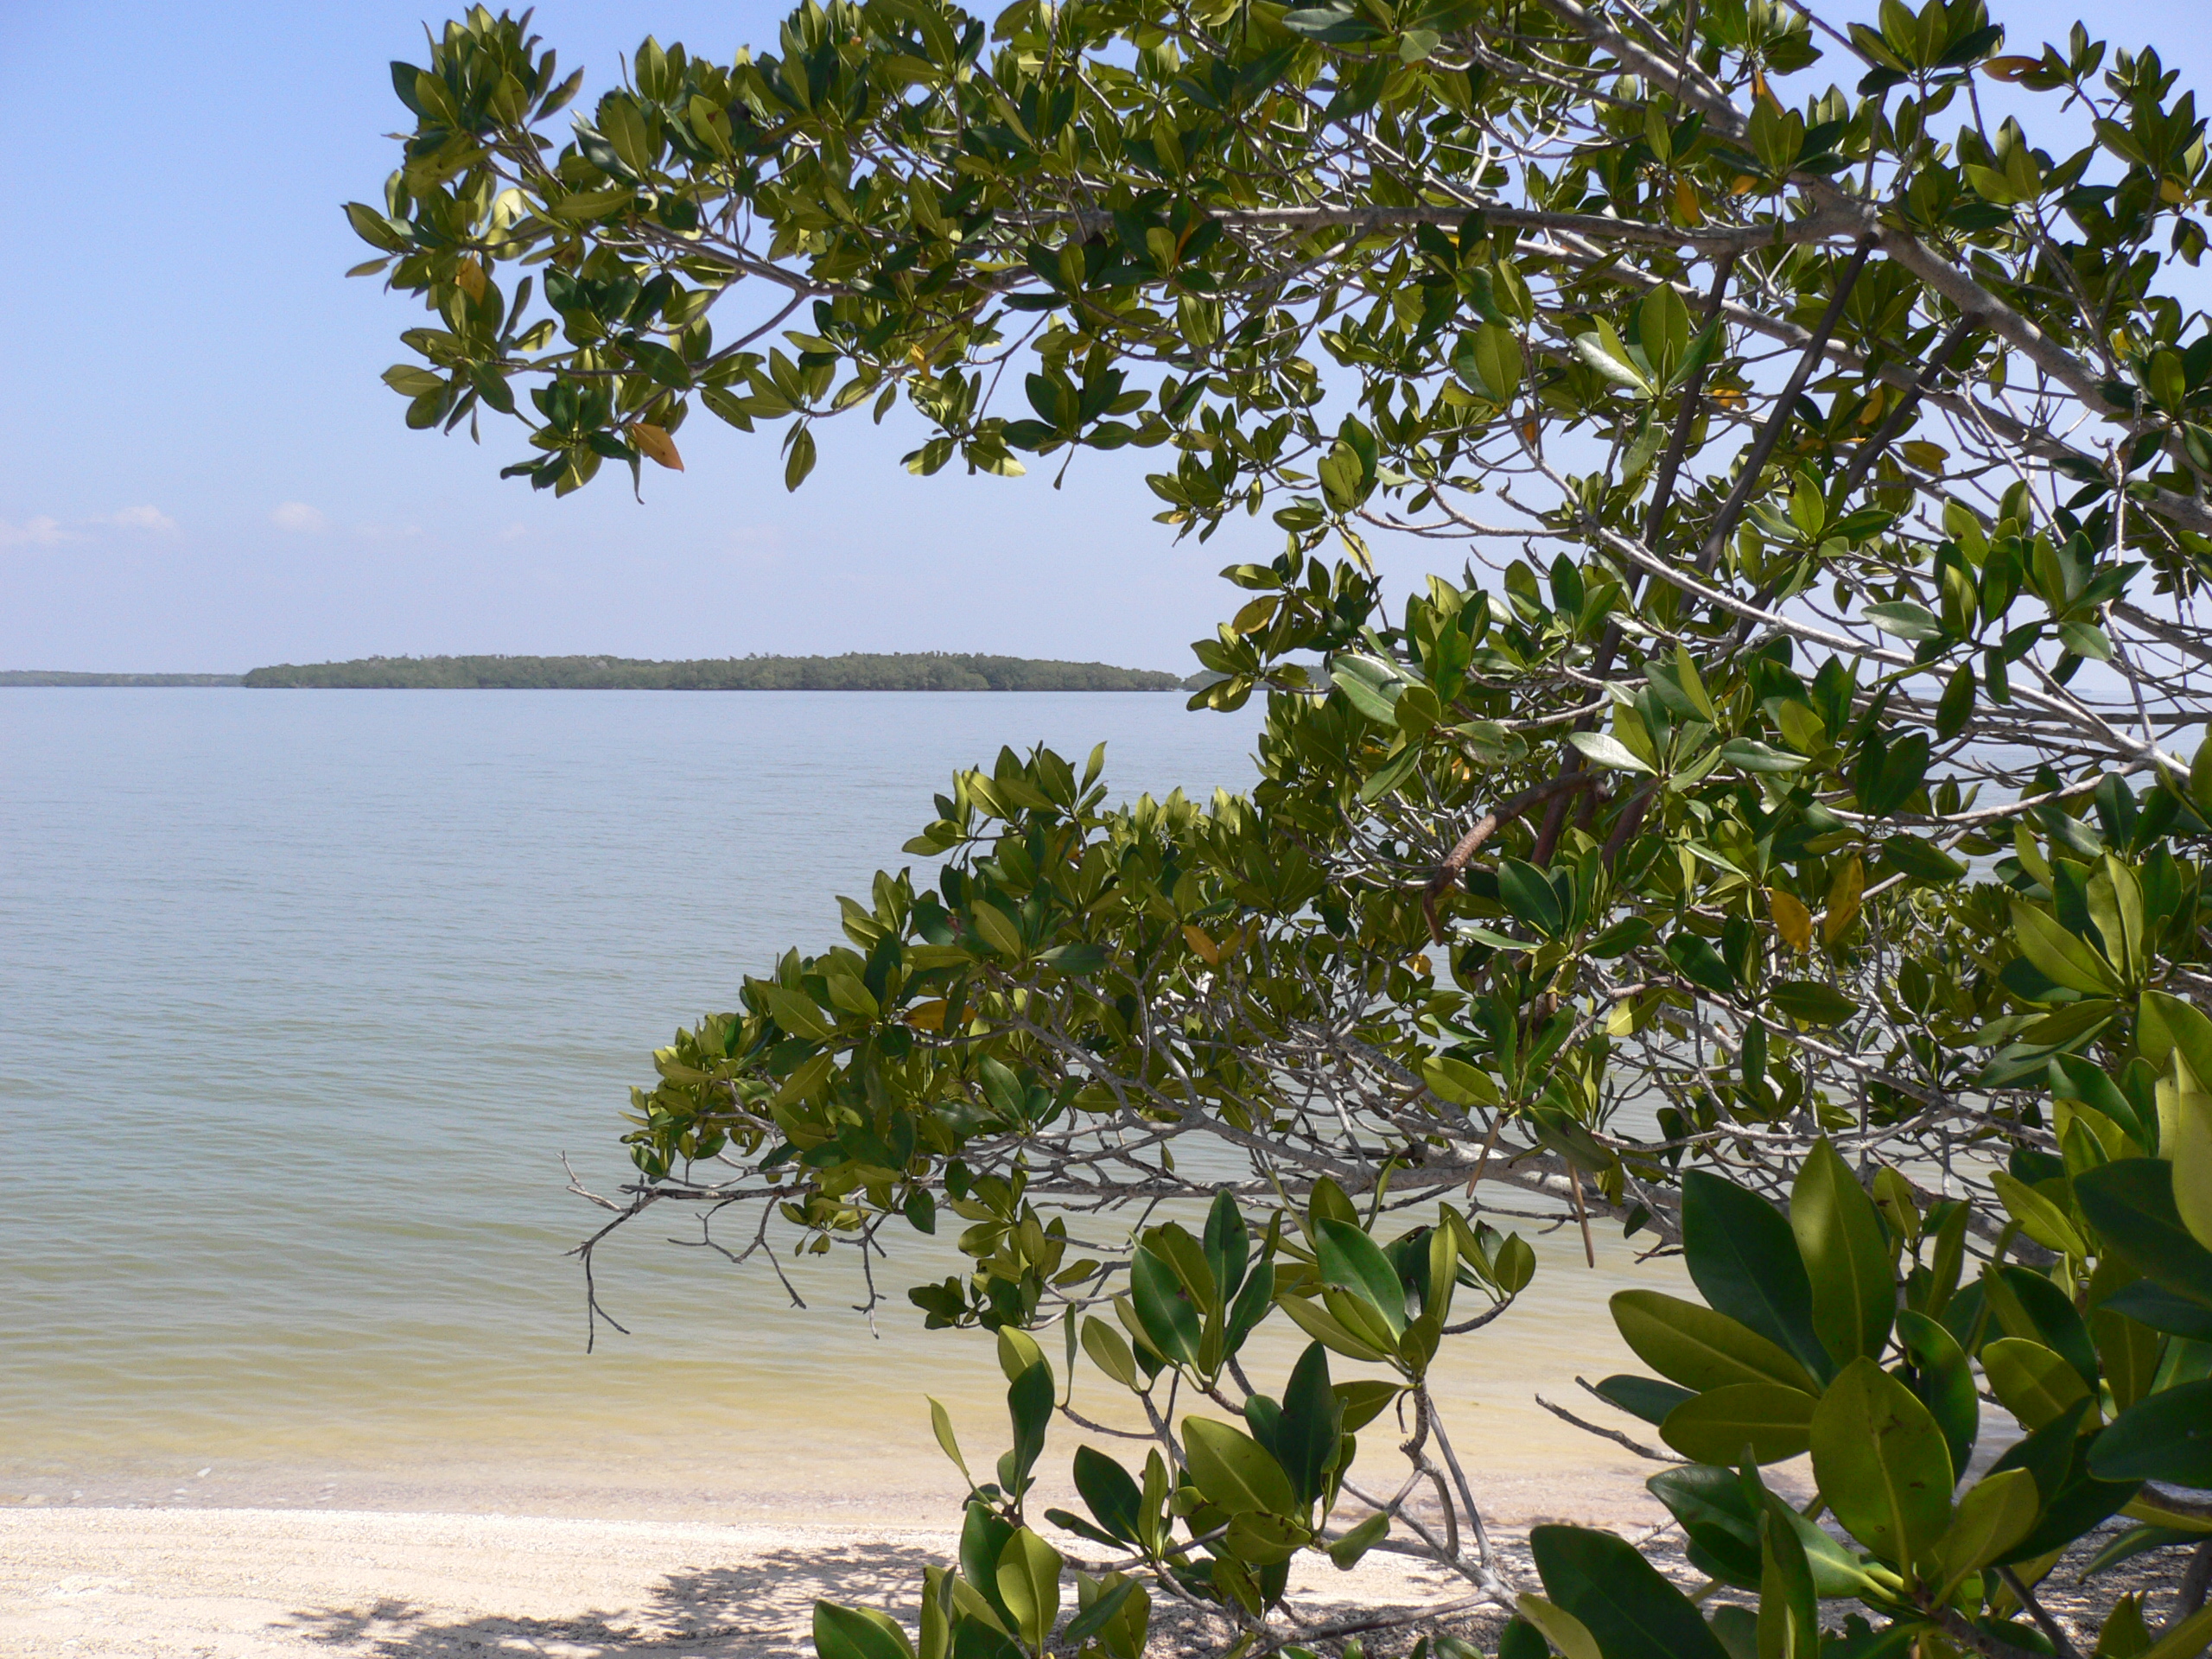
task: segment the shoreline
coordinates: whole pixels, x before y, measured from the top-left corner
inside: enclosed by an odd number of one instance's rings
[[[353,1510],[21,1508],[0,1511],[0,1654],[164,1659],[183,1653],[218,1659],[284,1659],[307,1654],[433,1659],[499,1651],[587,1659],[648,1654],[689,1659],[813,1659],[810,1613],[816,1598],[883,1607],[912,1624],[922,1567],[953,1557],[958,1534],[944,1525],[771,1525]],[[1439,1570],[1379,1553],[1346,1573],[1318,1560],[1300,1565],[1295,1581],[1323,1605],[1347,1609],[1445,1602],[1454,1592]]]

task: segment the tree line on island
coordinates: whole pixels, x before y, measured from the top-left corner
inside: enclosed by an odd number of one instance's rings
[[[373,658],[345,662],[256,668],[238,682],[248,688],[668,690],[705,690],[1166,691],[1185,689],[1185,680],[1172,673],[1118,668],[1112,665],[970,653],[849,653],[834,657],[753,656],[734,658],[668,662],[596,656],[460,656]]]

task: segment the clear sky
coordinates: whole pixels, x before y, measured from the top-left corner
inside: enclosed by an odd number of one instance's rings
[[[783,491],[775,433],[746,438],[697,410],[683,434],[687,474],[651,470],[643,506],[612,476],[562,503],[495,474],[522,451],[518,435],[488,427],[484,446],[404,430],[400,400],[376,380],[420,314],[412,301],[340,274],[365,257],[338,204],[376,197],[397,150],[384,136],[401,123],[385,64],[422,55],[423,0],[61,5],[0,0],[0,667],[192,672],[378,653],[589,652],[664,658],[842,650],[990,650],[1191,670],[1186,645],[1233,607],[1213,573],[1233,558],[1273,556],[1281,537],[1263,518],[1179,547],[1154,523],[1143,452],[1084,455],[1058,493],[1043,468],[1024,479],[911,478],[896,464],[917,429],[842,419],[822,429],[823,461],[798,495]],[[547,0],[536,23],[566,65],[588,67],[587,104],[645,33],[726,58],[737,45],[772,41],[785,6],[757,0]],[[2106,0],[2092,29],[2120,44],[2152,41],[2190,83],[2212,90],[2212,44],[2183,4]],[[2015,51],[2063,35],[2076,8],[1998,1]],[[1419,555],[1389,556],[1409,576]]]

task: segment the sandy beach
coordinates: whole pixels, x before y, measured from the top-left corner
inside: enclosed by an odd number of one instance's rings
[[[90,1509],[0,1511],[0,1655],[160,1659],[264,1659],[313,1654],[402,1659],[508,1653],[584,1659],[632,1655],[759,1659],[812,1655],[807,1624],[816,1597],[885,1605],[910,1617],[921,1566],[947,1559],[957,1541],[949,1531],[889,1527],[799,1531],[680,1522],[631,1522],[354,1511]],[[1308,1568],[1313,1591],[1344,1605],[1431,1601],[1446,1594],[1440,1576],[1380,1555],[1350,1574]]]
[[[526,1655],[545,1659],[811,1659],[810,1608],[817,1597],[886,1607],[912,1625],[921,1567],[949,1560],[957,1543],[951,1529],[923,1519],[840,1525],[314,1509],[18,1507],[0,1509],[0,1655],[9,1659],[462,1659],[463,1656]],[[1569,1470],[1548,1489],[1519,1485],[1495,1515],[1493,1532],[1508,1572],[1533,1585],[1525,1529],[1540,1519],[1576,1520],[1641,1538],[1664,1512],[1642,1495]],[[1458,1580],[1406,1558],[1376,1552],[1349,1573],[1308,1556],[1294,1570],[1294,1600],[1332,1616],[1377,1608],[1433,1606],[1453,1599]],[[2082,1541],[2044,1587],[2048,1605],[2083,1635],[2124,1590],[2151,1592],[2154,1622],[2167,1616],[2182,1558],[2173,1551],[2142,1557],[2084,1586],[2075,1576],[2118,1522]],[[1158,1621],[1154,1637],[1163,1659],[1208,1650],[1207,1636]],[[1649,1540],[1656,1560],[1686,1586],[1696,1581],[1670,1535]],[[1450,1628],[1493,1638],[1497,1617],[1484,1611]]]
[[[808,1624],[816,1597],[883,1605],[910,1617],[922,1565],[948,1560],[956,1547],[950,1505],[918,1506],[904,1517],[820,1525],[758,1508],[749,1521],[440,1513],[368,1509],[55,1506],[0,1507],[0,1655],[82,1659],[260,1659],[311,1655],[405,1659],[508,1653],[588,1659],[645,1654],[676,1659],[811,1659]],[[1633,1483],[1576,1470],[1554,1479],[1516,1478],[1496,1494],[1501,1535],[1552,1517],[1640,1530],[1664,1515]],[[1299,1569],[1305,1592],[1344,1607],[1434,1603],[1451,1595],[1442,1574],[1379,1553],[1347,1574],[1317,1559]]]

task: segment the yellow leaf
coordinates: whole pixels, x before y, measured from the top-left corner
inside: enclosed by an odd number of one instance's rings
[[[905,1021],[915,1029],[933,1032],[941,1031],[947,1009],[947,1001],[941,998],[919,1003],[908,1009],[904,1015]]]
[[[456,270],[455,279],[457,283],[471,300],[480,303],[484,300],[487,288],[487,280],[482,266],[474,257],[463,258]]]
[[[1702,223],[1705,217],[1701,200],[1695,187],[1687,177],[1677,177],[1675,187],[1675,203],[1677,214],[1685,224],[1694,226]]]
[[[1516,1610],[1523,1619],[1534,1626],[1567,1659],[1601,1659],[1601,1650],[1591,1632],[1578,1618],[1542,1597],[1526,1592],[1518,1598]]]
[[[1182,931],[1192,950],[1211,965],[1217,966],[1221,959],[1220,949],[1206,933],[1194,925],[1185,925]]]
[[[1770,912],[1777,931],[1784,942],[1794,952],[1803,953],[1809,951],[1812,944],[1812,926],[1810,912],[1794,894],[1778,888],[1770,888],[1768,894]]]
[[[1822,932],[1825,942],[1833,945],[1844,935],[1859,915],[1864,887],[1864,868],[1861,861],[1855,856],[1836,871],[1830,888]]]
[[[653,424],[638,422],[628,429],[631,440],[642,454],[664,467],[681,472],[684,470],[684,465],[677,448],[665,430]]]
[[[2187,1085],[2176,1089],[2168,1154],[2173,1164],[2172,1175],[2177,1207],[2183,1224],[2198,1241],[2212,1249],[2212,1096]],[[2176,1053],[2177,1077],[2193,1084],[2178,1047]]]

